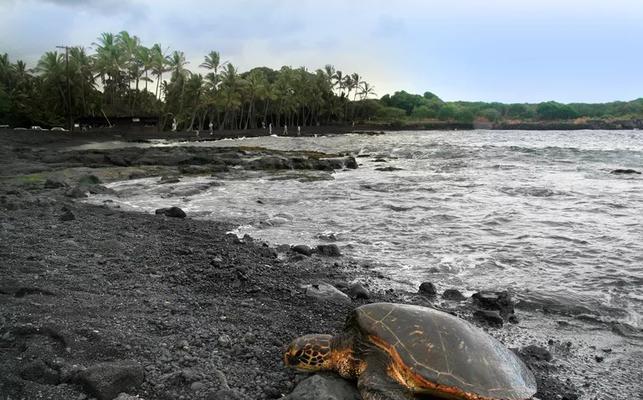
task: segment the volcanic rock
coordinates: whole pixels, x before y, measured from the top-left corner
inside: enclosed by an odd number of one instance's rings
[[[318,245],[316,249],[317,253],[323,256],[332,257],[337,257],[341,256],[341,252],[336,244],[326,244],[322,245]]]
[[[477,310],[472,314],[477,320],[487,324],[494,327],[500,327],[503,325],[504,321],[500,314],[497,310]]]
[[[459,301],[464,301],[466,298],[459,290],[455,289],[447,289],[442,293],[442,298],[446,300]]]
[[[144,380],[144,370],[142,366],[135,362],[129,361],[117,361],[100,363],[90,367],[78,374],[78,381],[90,395],[97,397],[100,400],[111,400],[118,396],[118,393],[136,391]]]
[[[346,380],[332,375],[321,375],[317,374],[302,381],[291,394],[285,397],[284,400],[311,400],[315,399],[332,400],[360,400],[361,398],[355,386]]]
[[[429,282],[423,282],[419,287],[418,293],[426,297],[434,297],[437,295],[437,291],[435,286],[433,283]]]
[[[341,302],[350,302],[349,296],[342,292],[338,289],[327,283],[322,282],[303,286],[306,295],[322,301]]]
[[[483,310],[496,310],[503,318],[507,319],[514,314],[514,303],[509,292],[505,291],[500,292],[482,291],[472,295],[473,302],[476,307]]]
[[[368,299],[370,298],[370,294],[368,290],[362,285],[360,283],[356,283],[352,285],[351,285],[349,289],[349,296],[354,299]]]
[[[154,214],[160,215],[164,215],[168,217],[179,218],[185,218],[186,214],[183,210],[178,207],[173,206],[173,207],[157,209]]]

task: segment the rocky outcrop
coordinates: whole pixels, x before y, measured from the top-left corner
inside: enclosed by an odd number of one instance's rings
[[[311,256],[313,253],[313,249],[306,245],[297,245],[290,247],[293,252],[307,256]]]
[[[616,169],[609,172],[612,174],[640,174],[642,173],[633,169]]]
[[[329,257],[337,257],[341,256],[341,253],[338,246],[334,244],[325,244],[323,245],[318,245],[316,249],[316,251],[319,255]]]
[[[430,298],[434,298],[437,294],[437,290],[434,284],[430,282],[424,282],[419,286],[418,293],[421,295]]]
[[[83,386],[87,393],[101,400],[111,400],[115,398],[122,392],[132,392],[137,390],[144,380],[144,370],[142,366],[135,362],[129,361],[116,361],[96,364],[79,373],[77,377],[77,382]]]
[[[508,291],[495,292],[491,291],[481,291],[472,295],[473,305],[477,309],[474,313],[474,317],[479,320],[487,323],[493,326],[501,326],[504,321],[508,321],[514,323],[518,321],[514,313],[514,303],[512,298]]]
[[[186,214],[181,208],[173,206],[168,208],[163,208],[155,210],[155,214],[160,215],[164,215],[168,217],[177,218],[185,218]]]
[[[446,300],[455,301],[464,301],[466,298],[459,290],[455,289],[446,289],[442,294],[442,298]]]

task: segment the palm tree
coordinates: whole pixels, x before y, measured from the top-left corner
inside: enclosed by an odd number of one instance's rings
[[[0,83],[8,84],[10,80],[10,77],[13,67],[10,61],[7,53],[5,53],[0,55]]]
[[[164,53],[162,49],[160,44],[154,44],[150,50],[151,66],[151,70],[152,74],[156,76],[157,82],[155,93],[155,98],[160,98],[159,95],[160,95],[159,90],[162,80],[163,73],[167,71],[167,57]]]
[[[376,96],[376,94],[373,86],[369,85],[366,81],[362,81],[361,84],[360,90],[360,94],[361,100],[367,99],[370,95]]]
[[[92,59],[88,56],[83,47],[72,47],[69,52],[69,57],[70,69],[73,77],[72,79],[74,87],[78,87],[80,95],[82,107],[82,115],[87,115],[87,91],[93,89],[95,84],[95,80],[92,71]]]
[[[96,77],[100,77],[101,81],[105,88],[105,93],[111,94],[108,98],[114,106],[118,89],[122,83],[122,69],[124,54],[123,56],[122,47],[118,45],[116,36],[111,33],[102,33],[97,42],[92,43],[96,48],[95,61],[94,66],[97,73]]]
[[[333,84],[333,88],[337,88],[339,91],[342,96],[343,94],[344,85],[345,81],[345,78],[342,72],[343,71],[337,70],[333,76],[334,83]]]
[[[47,90],[52,90],[57,94],[51,97],[45,95],[45,97],[53,108],[57,108],[58,104],[65,104],[65,109],[70,106],[67,102],[64,90],[65,70],[64,56],[55,51],[49,51],[44,54],[38,62],[35,70],[42,78]]]
[[[203,85],[204,81],[201,74],[192,74],[186,84],[185,95],[186,99],[191,99],[190,107],[192,111],[190,122],[188,129],[189,131],[193,130],[195,120],[198,113],[203,106],[202,101]],[[202,119],[199,125],[199,129],[202,129]]]
[[[352,87],[355,91],[353,101],[355,101],[358,94],[358,90],[362,82],[362,77],[357,73],[352,73],[351,76]]]
[[[218,69],[224,67],[229,62],[225,61],[221,64],[219,52],[215,51],[210,51],[210,53],[204,57],[204,62],[199,65],[200,67],[205,68],[209,70],[212,70],[214,74],[218,74]]]
[[[221,130],[228,120],[231,110],[234,114],[234,110],[241,104],[241,97],[240,88],[242,83],[237,70],[231,63],[228,63],[221,74],[221,91],[224,108],[224,118],[220,127]],[[231,121],[231,125],[234,129],[234,123],[235,119],[233,114]]]
[[[172,72],[170,82],[167,86],[165,101],[166,101],[166,108],[174,114],[181,123],[187,119],[183,113],[186,102],[185,90],[186,88],[186,82],[190,75],[190,71],[185,68],[188,63],[183,52],[181,51],[174,51],[167,59],[168,71]]]
[[[250,124],[250,128],[256,128],[256,119],[254,118],[255,108],[255,100],[263,98],[266,91],[267,80],[263,72],[259,70],[252,70],[245,79],[247,83],[246,88],[249,96],[249,100],[247,116],[244,127],[246,130]]]
[[[174,51],[171,56],[168,56],[167,63],[169,67],[169,71],[172,71],[173,79],[181,76],[186,77],[190,72],[184,66],[190,63],[186,59],[184,52],[180,51]]]

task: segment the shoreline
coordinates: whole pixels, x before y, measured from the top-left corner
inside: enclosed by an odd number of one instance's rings
[[[290,128],[285,135],[281,127],[273,129],[273,135],[292,137],[300,136],[305,137],[324,135],[358,134],[375,135],[398,131],[414,131],[475,130],[479,129],[490,130],[558,131],[575,130],[643,130],[643,119],[606,121],[602,120],[591,120],[579,122],[571,121],[505,121],[497,123],[487,122],[462,123],[458,122],[432,121],[413,123],[361,123],[353,125],[344,124],[302,127],[299,136],[296,129]],[[203,131],[199,133],[183,131],[179,132],[161,131],[154,127],[129,126],[131,127],[96,128],[83,132],[77,130],[73,132],[60,132],[29,130],[16,130],[9,128],[0,128],[0,135],[12,136],[15,143],[32,144],[52,144],[58,146],[62,144],[68,146],[90,142],[115,140],[132,141],[154,139],[200,141],[268,136],[268,130],[260,128],[240,130],[225,130]]]
[[[132,178],[132,169],[142,170],[143,176],[159,176],[171,169],[175,175],[217,173],[211,166],[232,163],[246,168],[257,153],[214,153],[206,164],[198,150],[189,150],[178,160],[174,151],[147,154],[150,165],[140,165],[141,150],[73,151],[61,157],[63,144],[40,150],[27,149],[23,146],[51,146],[37,137],[18,142],[0,133],[3,174],[0,207],[2,269],[0,327],[0,392],[12,398],[37,398],[65,399],[96,395],[84,387],[87,371],[106,362],[136,364],[129,368],[144,374],[141,382],[133,392],[145,399],[186,398],[242,398],[257,399],[278,398],[291,392],[304,377],[282,367],[281,350],[293,337],[308,333],[338,333],[348,312],[357,305],[378,301],[401,302],[440,307],[488,328],[494,336],[535,346],[520,353],[539,378],[539,399],[578,398],[579,389],[559,378],[567,370],[546,360],[547,346],[520,330],[521,322],[495,329],[471,317],[476,310],[471,300],[455,301],[387,288],[377,273],[346,257],[331,257],[320,254],[306,255],[300,251],[226,234],[233,225],[220,222],[129,212],[75,201],[74,190],[91,174],[103,181]],[[302,286],[325,282],[340,290],[332,296],[312,297]],[[261,157],[291,160],[314,155],[265,151]],[[351,285],[358,281],[369,294],[350,299]],[[83,186],[82,190],[102,190],[98,181]],[[272,163],[258,166],[258,170],[284,166]],[[188,159],[186,166],[199,167],[181,171],[179,164]],[[131,165],[117,166],[117,155]],[[552,350],[564,345],[553,338]]]

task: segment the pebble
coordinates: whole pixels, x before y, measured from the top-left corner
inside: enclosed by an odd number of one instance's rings
[[[222,347],[230,347],[232,343],[232,339],[227,334],[223,334],[219,336],[218,340],[218,344]]]

